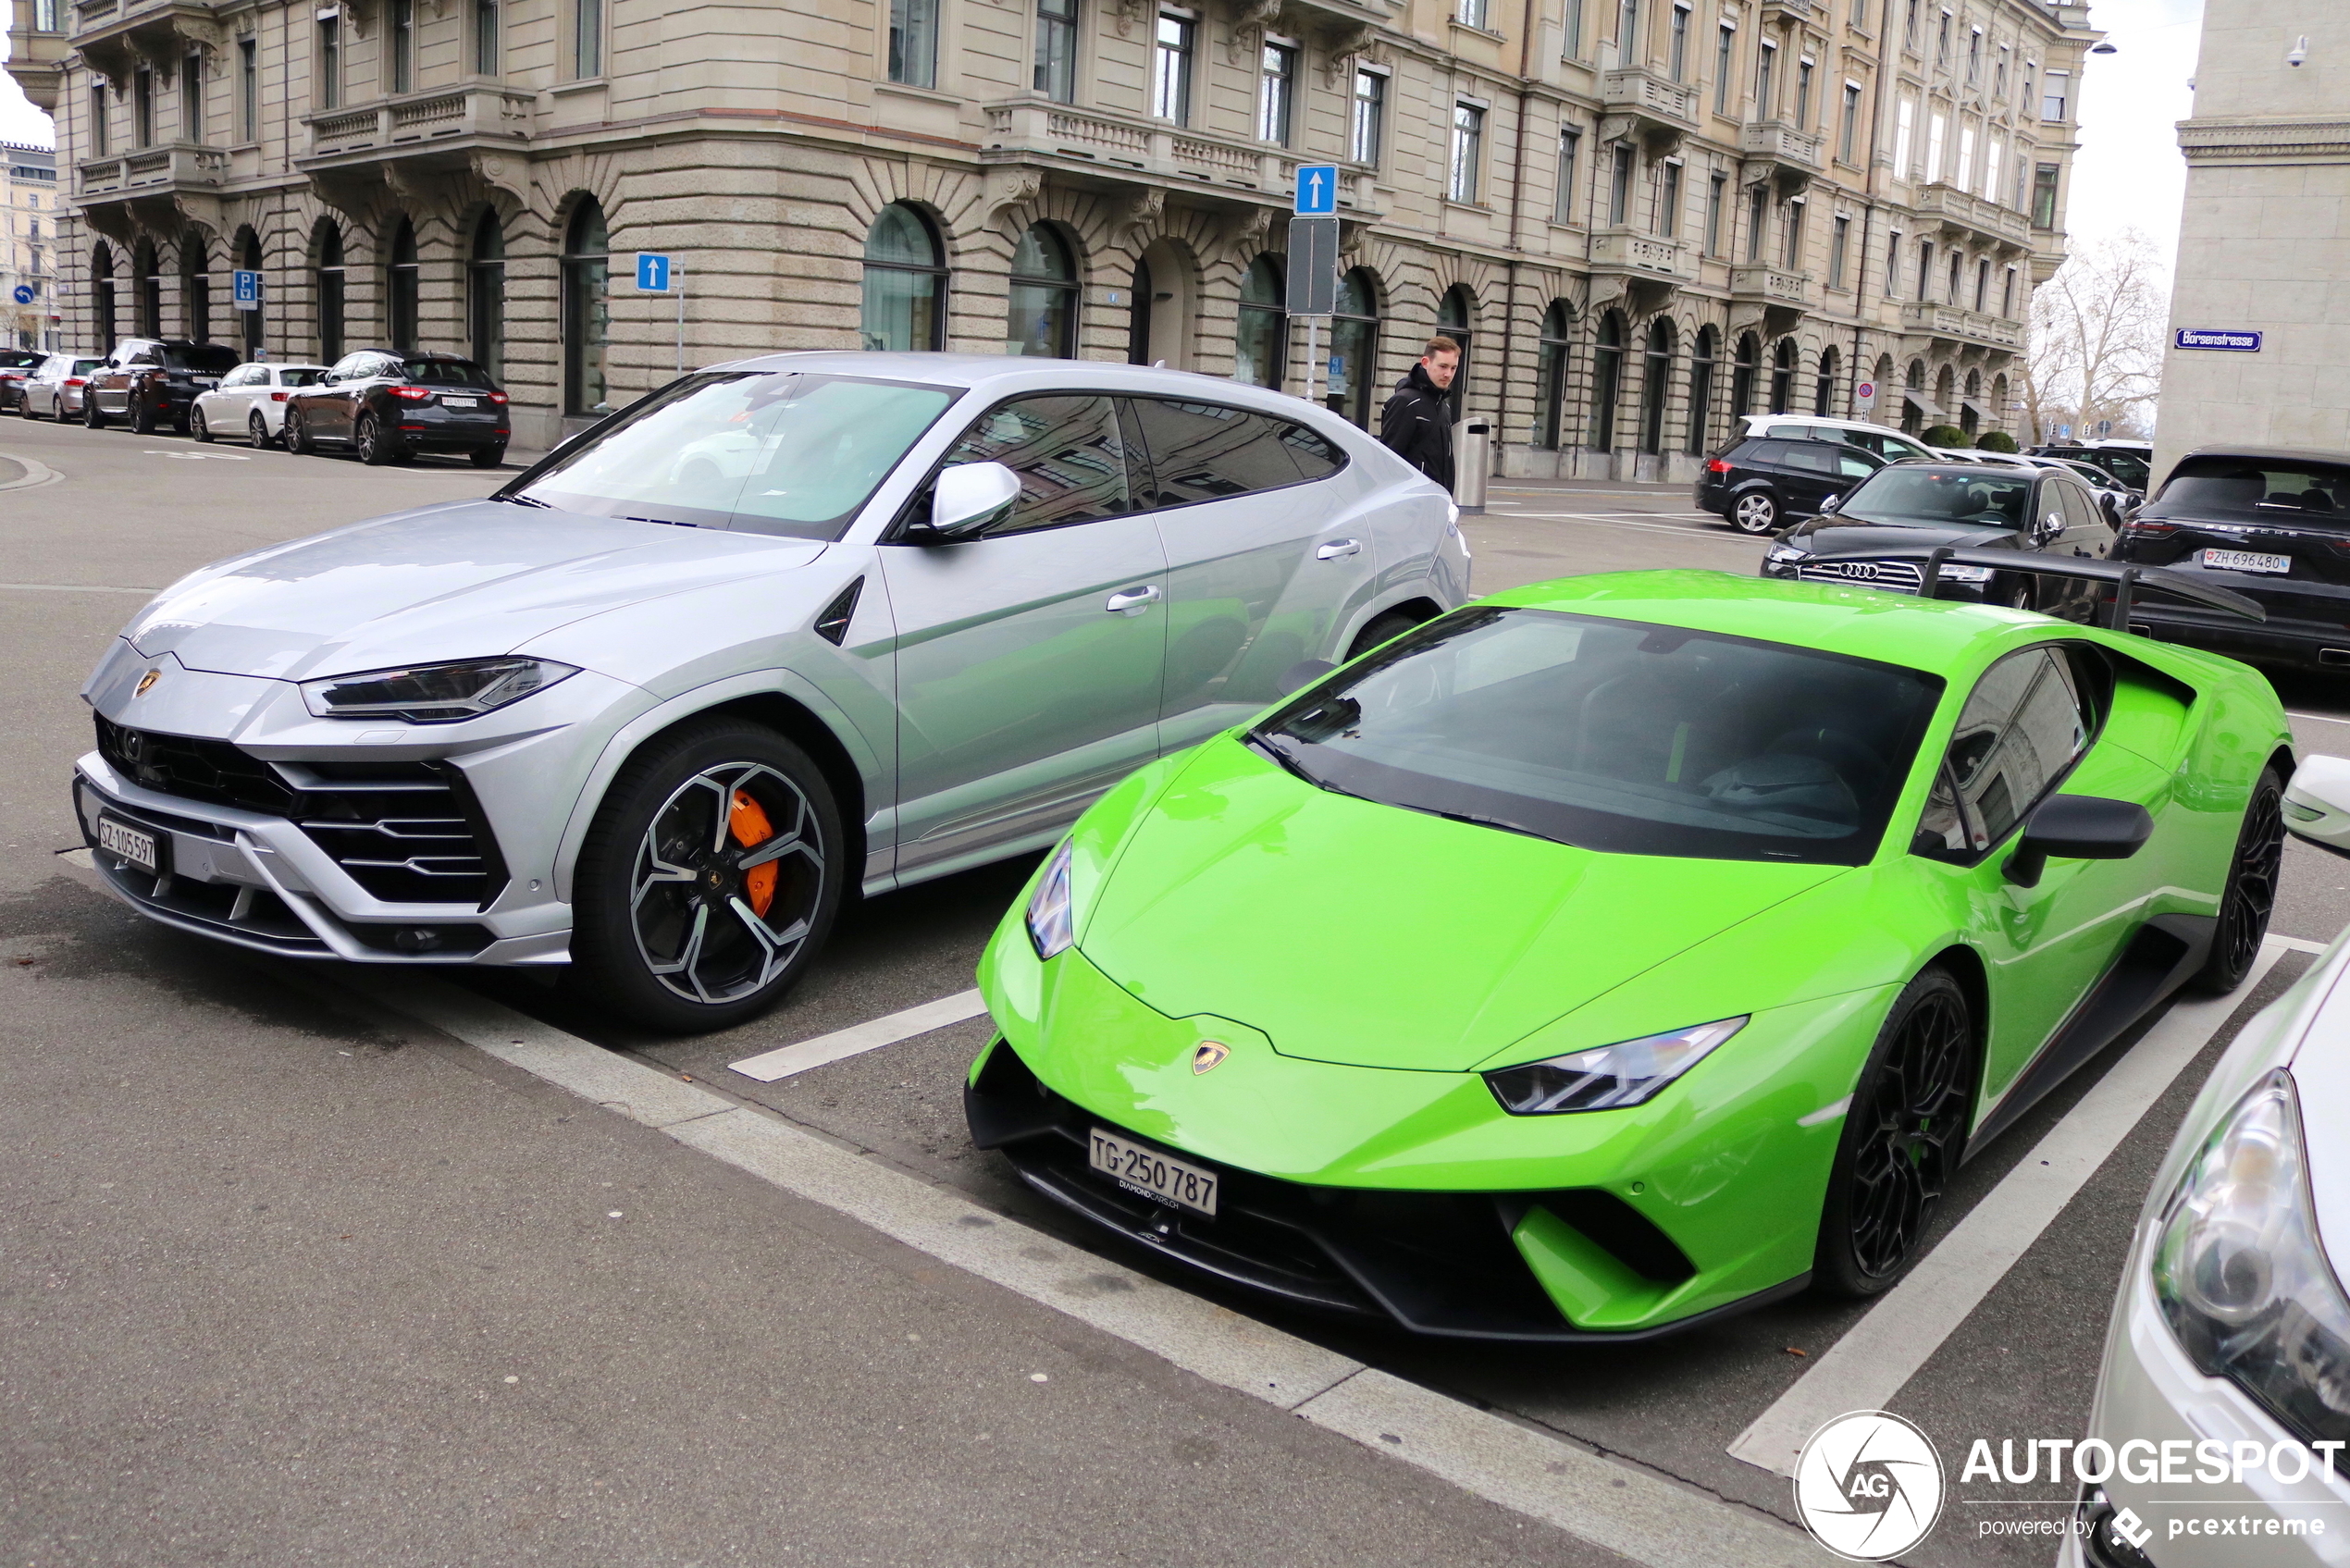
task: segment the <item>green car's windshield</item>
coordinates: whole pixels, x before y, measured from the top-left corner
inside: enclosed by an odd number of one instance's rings
[[[824,540],[835,539],[909,448],[961,393],[955,389],[826,375],[716,371],[686,377],[645,400],[591,439],[560,450],[500,494],[591,515]]]
[[[1249,734],[1249,742],[1307,781],[1340,793],[1611,853],[1858,865],[1874,854],[1943,684],[1925,673],[1751,639],[1540,610],[1478,608],[1443,617],[1302,695]]]
[[[1840,517],[1893,526],[2022,528],[2025,524],[2034,479],[2031,472],[1996,470],[1981,465],[1932,467],[1898,465],[1871,475],[1849,494],[1839,508]]]

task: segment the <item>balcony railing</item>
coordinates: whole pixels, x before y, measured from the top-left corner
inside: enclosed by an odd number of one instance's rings
[[[1800,308],[1810,308],[1812,279],[1810,273],[1792,271],[1762,263],[1748,263],[1732,267],[1730,284],[1733,296],[1760,300],[1767,304]]]
[[[1291,188],[1301,155],[1254,142],[1222,138],[1176,127],[1163,120],[1081,110],[1041,100],[1024,99],[988,105],[985,153],[1074,158],[1169,179],[1186,179],[1273,193],[1286,193]],[[1342,167],[1339,200],[1342,210],[1359,211],[1371,205],[1370,170]]]
[[[1642,277],[1681,282],[1694,277],[1693,252],[1688,242],[1620,226],[1599,230],[1592,236],[1592,265],[1595,269],[1626,272]]]
[[[1700,93],[1694,86],[1674,82],[1645,67],[1636,67],[1605,72],[1600,89],[1605,114],[1628,115],[1656,129],[1678,132],[1696,129]]]
[[[393,149],[450,137],[486,137],[517,141],[528,135],[535,108],[536,93],[485,84],[469,84],[453,89],[420,93],[304,117],[310,131],[309,154],[315,156],[379,149]]]
[[[2022,347],[2023,330],[2022,324],[1985,313],[1932,302],[1913,302],[1901,306],[1901,323],[1903,331],[2012,350]]]
[[[1817,171],[1823,165],[1824,138],[1777,119],[1747,124],[1741,130],[1741,150],[1748,158],[1776,163],[1808,172]]]
[[[1960,191],[1948,183],[1936,181],[1925,184],[1917,191],[1913,205],[1920,216],[1940,217],[1946,226],[1969,231],[1977,236],[2018,246],[2028,245],[2031,237],[2027,216],[1985,198]]]
[[[129,195],[155,190],[217,187],[227,177],[229,157],[225,150],[192,142],[175,142],[114,156],[80,161],[76,167],[76,194],[85,198]]]

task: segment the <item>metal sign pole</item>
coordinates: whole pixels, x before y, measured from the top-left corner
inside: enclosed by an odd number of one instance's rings
[[[674,285],[676,295],[676,368],[679,375],[683,374],[686,368],[685,349],[685,292],[680,281]]]
[[[1310,403],[1317,401],[1316,389],[1319,366],[1318,334],[1319,316],[1307,316],[1308,334],[1305,376],[1305,399]]]

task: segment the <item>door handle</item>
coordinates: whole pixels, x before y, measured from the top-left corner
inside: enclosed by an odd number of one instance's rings
[[[1160,590],[1153,584],[1112,594],[1105,602],[1105,610],[1113,612],[1137,611],[1160,599]]]
[[[1318,547],[1316,552],[1316,560],[1328,561],[1353,555],[1359,552],[1360,546],[1358,541],[1350,538],[1331,541]]]

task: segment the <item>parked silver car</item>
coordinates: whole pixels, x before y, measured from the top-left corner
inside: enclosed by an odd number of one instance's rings
[[[1283,694],[1302,661],[1344,658],[1466,599],[1469,560],[1446,494],[1342,418],[1292,398],[1181,372],[1015,358],[843,353],[772,355],[688,376],[615,415],[485,500],[438,504],[241,556],[192,574],[138,613],[86,685],[99,743],[77,766],[76,809],[107,881],[133,907],[167,924],[279,953],[389,963],[564,964],[611,1005],[662,1029],[721,1028],[772,1002],[811,961],[849,889],[874,894],[1049,845],[1086,804],[1135,766],[1234,723]]]
[[[81,415],[83,393],[90,373],[105,363],[103,356],[53,352],[24,382],[17,407],[21,418],[59,420]]]

